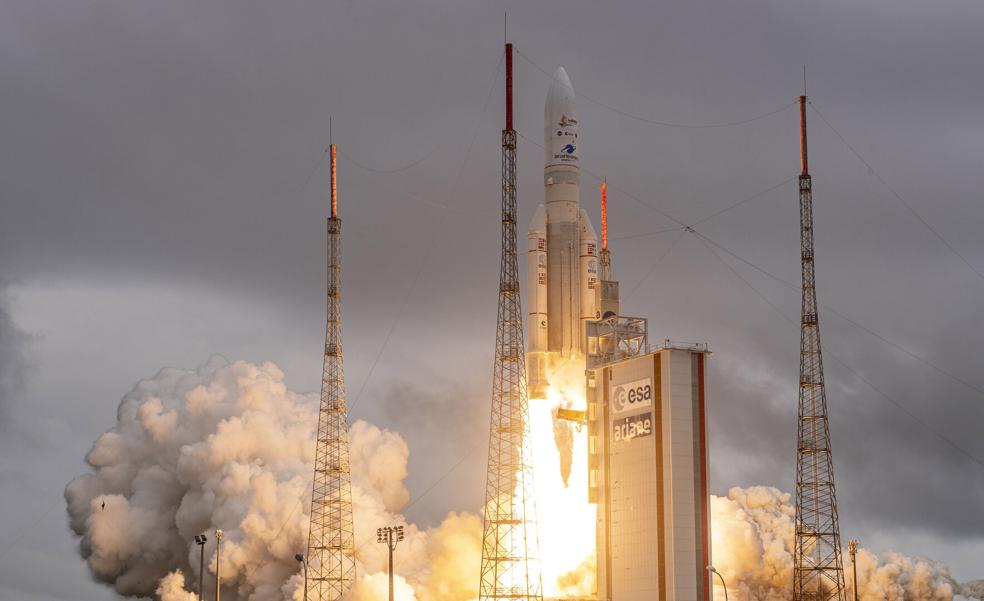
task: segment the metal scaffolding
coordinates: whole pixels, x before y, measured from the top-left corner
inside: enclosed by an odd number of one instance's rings
[[[337,215],[336,146],[331,143],[331,215],[327,222],[328,244],[327,322],[321,395],[307,558],[307,601],[340,601],[348,592],[355,580],[355,558],[348,437],[347,408],[342,352],[340,302],[340,237],[341,221]]]
[[[529,437],[528,402],[518,265],[516,227],[517,208],[516,189],[516,134],[512,124],[512,45],[506,43],[506,127],[502,133],[502,242],[495,360],[494,365],[492,404],[479,595],[480,600],[513,600],[542,601],[542,585],[539,567],[535,501],[533,495],[533,478]]]
[[[812,183],[808,167],[805,107],[806,97],[800,96],[801,172],[799,180],[802,282],[802,303],[799,393],[795,544],[794,567],[794,601],[845,601],[845,591],[826,399],[820,341],[815,281],[813,216],[812,211]]]

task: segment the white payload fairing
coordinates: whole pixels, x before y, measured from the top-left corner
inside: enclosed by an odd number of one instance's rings
[[[537,208],[528,232],[528,297],[529,301],[527,367],[530,396],[537,399],[545,396],[550,372],[562,361],[583,356],[584,322],[599,319],[597,307],[597,236],[585,210],[580,208],[579,125],[576,112],[574,90],[566,72],[561,66],[555,73],[546,100],[544,115],[544,172],[545,202]]]

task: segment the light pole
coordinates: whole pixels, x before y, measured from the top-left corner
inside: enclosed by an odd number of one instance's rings
[[[203,585],[204,579],[204,547],[207,541],[207,538],[205,534],[195,535],[194,540],[200,547],[200,573],[198,593],[199,601],[203,601],[204,597]]]
[[[221,582],[220,577],[220,551],[223,534],[223,532],[220,528],[215,531],[216,539],[216,570],[215,601],[220,601],[220,586]]]
[[[387,526],[389,527],[377,528],[377,543],[386,543],[389,551],[389,601],[394,601],[393,559],[393,553],[396,547],[397,543],[404,540],[404,526]]]
[[[715,569],[713,565],[709,565],[705,568],[713,574],[716,574],[720,579],[724,588],[725,594],[725,601],[728,601],[728,593],[726,583],[722,575]]]
[[[307,576],[306,563],[302,554],[298,553],[294,555],[294,559],[302,564],[303,569],[304,581],[304,601],[307,601],[308,597],[307,580]]]
[[[859,595],[857,577],[856,554],[859,543],[859,541],[855,539],[850,539],[848,544],[851,557],[853,577],[854,601],[859,601]]]

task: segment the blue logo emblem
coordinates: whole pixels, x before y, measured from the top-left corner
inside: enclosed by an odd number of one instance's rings
[[[575,150],[575,146],[572,144],[566,144],[568,145],[564,146],[561,152],[568,154],[572,154]]]

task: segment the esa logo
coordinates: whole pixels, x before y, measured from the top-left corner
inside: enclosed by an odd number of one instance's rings
[[[644,407],[652,406],[653,397],[653,389],[651,377],[626,383],[614,385],[611,390],[610,400],[613,413],[619,413]]]
[[[561,152],[565,154],[573,154],[575,150],[575,146],[572,144],[567,144],[562,148]]]

